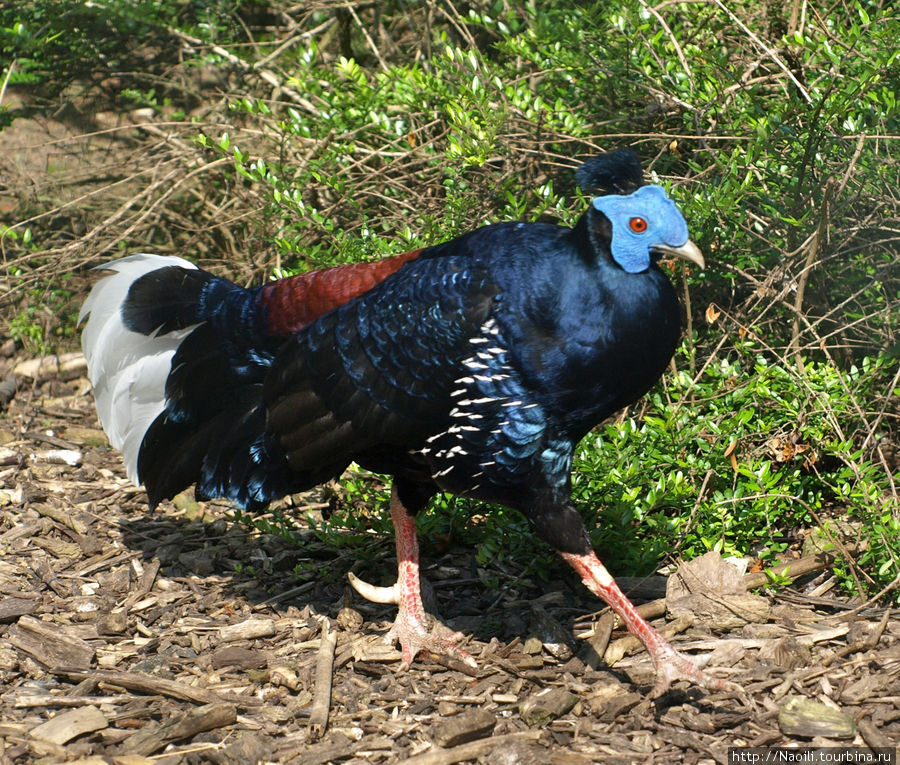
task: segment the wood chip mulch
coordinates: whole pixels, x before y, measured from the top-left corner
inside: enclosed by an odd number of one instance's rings
[[[465,631],[478,670],[432,656],[419,657],[410,671],[399,672],[399,651],[381,642],[394,611],[362,601],[347,586],[346,574],[356,563],[353,548],[333,549],[310,533],[301,546],[227,520],[227,504],[183,501],[148,514],[144,494],[128,483],[119,457],[100,432],[82,362],[74,355],[63,365],[21,368],[0,421],[0,763],[302,763],[492,763],[727,763],[729,747],[824,746],[892,747],[900,740],[900,622],[885,608],[848,603],[836,596],[827,567],[774,595],[738,596],[734,607],[678,611],[656,621],[684,651],[709,654],[709,672],[739,684],[735,692],[711,694],[695,688],[676,688],[660,699],[648,699],[653,676],[645,653],[636,650],[574,578],[561,572],[559,582],[532,581],[507,567],[479,568],[473,550],[455,549],[422,561],[439,611],[448,626]],[[379,549],[387,583],[395,570],[388,539]],[[649,601],[665,592],[662,577],[646,580]],[[0,378],[7,380],[18,359],[0,359]]]

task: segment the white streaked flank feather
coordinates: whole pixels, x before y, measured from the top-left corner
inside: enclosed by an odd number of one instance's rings
[[[102,279],[95,285],[81,310],[79,321],[87,320],[82,336],[82,348],[87,361],[89,377],[93,385],[99,419],[113,446],[122,452],[129,479],[138,484],[137,461],[141,443],[149,426],[163,410],[165,403],[165,383],[170,370],[172,356],[182,340],[194,327],[162,335],[148,336],[128,330],[121,319],[121,307],[132,283],[146,273],[168,266],[196,269],[195,265],[181,258],[140,253],[99,267],[113,273]]]

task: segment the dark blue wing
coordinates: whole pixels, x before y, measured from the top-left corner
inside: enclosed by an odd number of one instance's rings
[[[513,364],[496,317],[503,298],[489,273],[472,258],[452,256],[415,261],[376,289],[325,316],[290,341],[276,359],[264,391],[268,410],[266,431],[274,435],[292,470],[303,473],[322,465],[355,461],[371,468],[400,475],[416,473],[416,481],[461,494],[514,506],[526,503],[531,492],[567,489],[573,443],[559,434]]]
[[[347,462],[375,447],[410,447],[441,428],[449,416],[451,395],[461,361],[471,353],[470,338],[476,336],[489,316],[498,290],[487,273],[463,257],[415,260],[377,288],[331,312],[292,338],[278,354],[263,391],[267,409],[267,430],[276,436],[292,469],[302,471],[320,463],[341,459]]]
[[[429,436],[416,453],[424,457],[432,469],[431,478],[442,488],[455,493],[524,508],[535,493],[567,490],[574,443],[562,435],[534,394],[523,382],[521,375],[511,362],[505,338],[495,319],[491,317],[480,327],[479,334],[469,339],[470,353],[461,363],[462,372],[454,381],[447,427]]]

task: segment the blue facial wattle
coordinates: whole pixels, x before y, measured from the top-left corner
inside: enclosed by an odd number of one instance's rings
[[[612,225],[611,252],[615,261],[628,273],[638,273],[647,270],[651,263],[651,250],[656,245],[679,247],[688,242],[688,228],[685,220],[675,204],[661,186],[650,185],[642,187],[630,195],[608,195],[595,198],[591,204],[608,218]],[[639,233],[632,230],[630,223],[635,218],[642,218],[646,223],[646,229]]]

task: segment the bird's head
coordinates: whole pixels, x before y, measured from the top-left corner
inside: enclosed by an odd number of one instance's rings
[[[628,274],[646,271],[654,260],[664,255],[675,256],[697,264],[701,269],[705,266],[703,255],[697,246],[689,239],[687,225],[681,213],[662,187],[649,184],[628,195],[611,195],[596,197],[592,202],[592,207],[609,221],[611,232],[609,247],[613,258]]]
[[[662,187],[643,184],[640,161],[634,151],[623,149],[602,154],[587,161],[576,171],[576,181],[585,193],[595,195],[587,215],[591,238],[595,246],[606,245],[615,261],[627,273],[639,273],[647,270],[654,261],[664,255],[678,257],[694,263],[702,268],[706,265],[698,247],[689,239],[687,225],[681,213]]]

